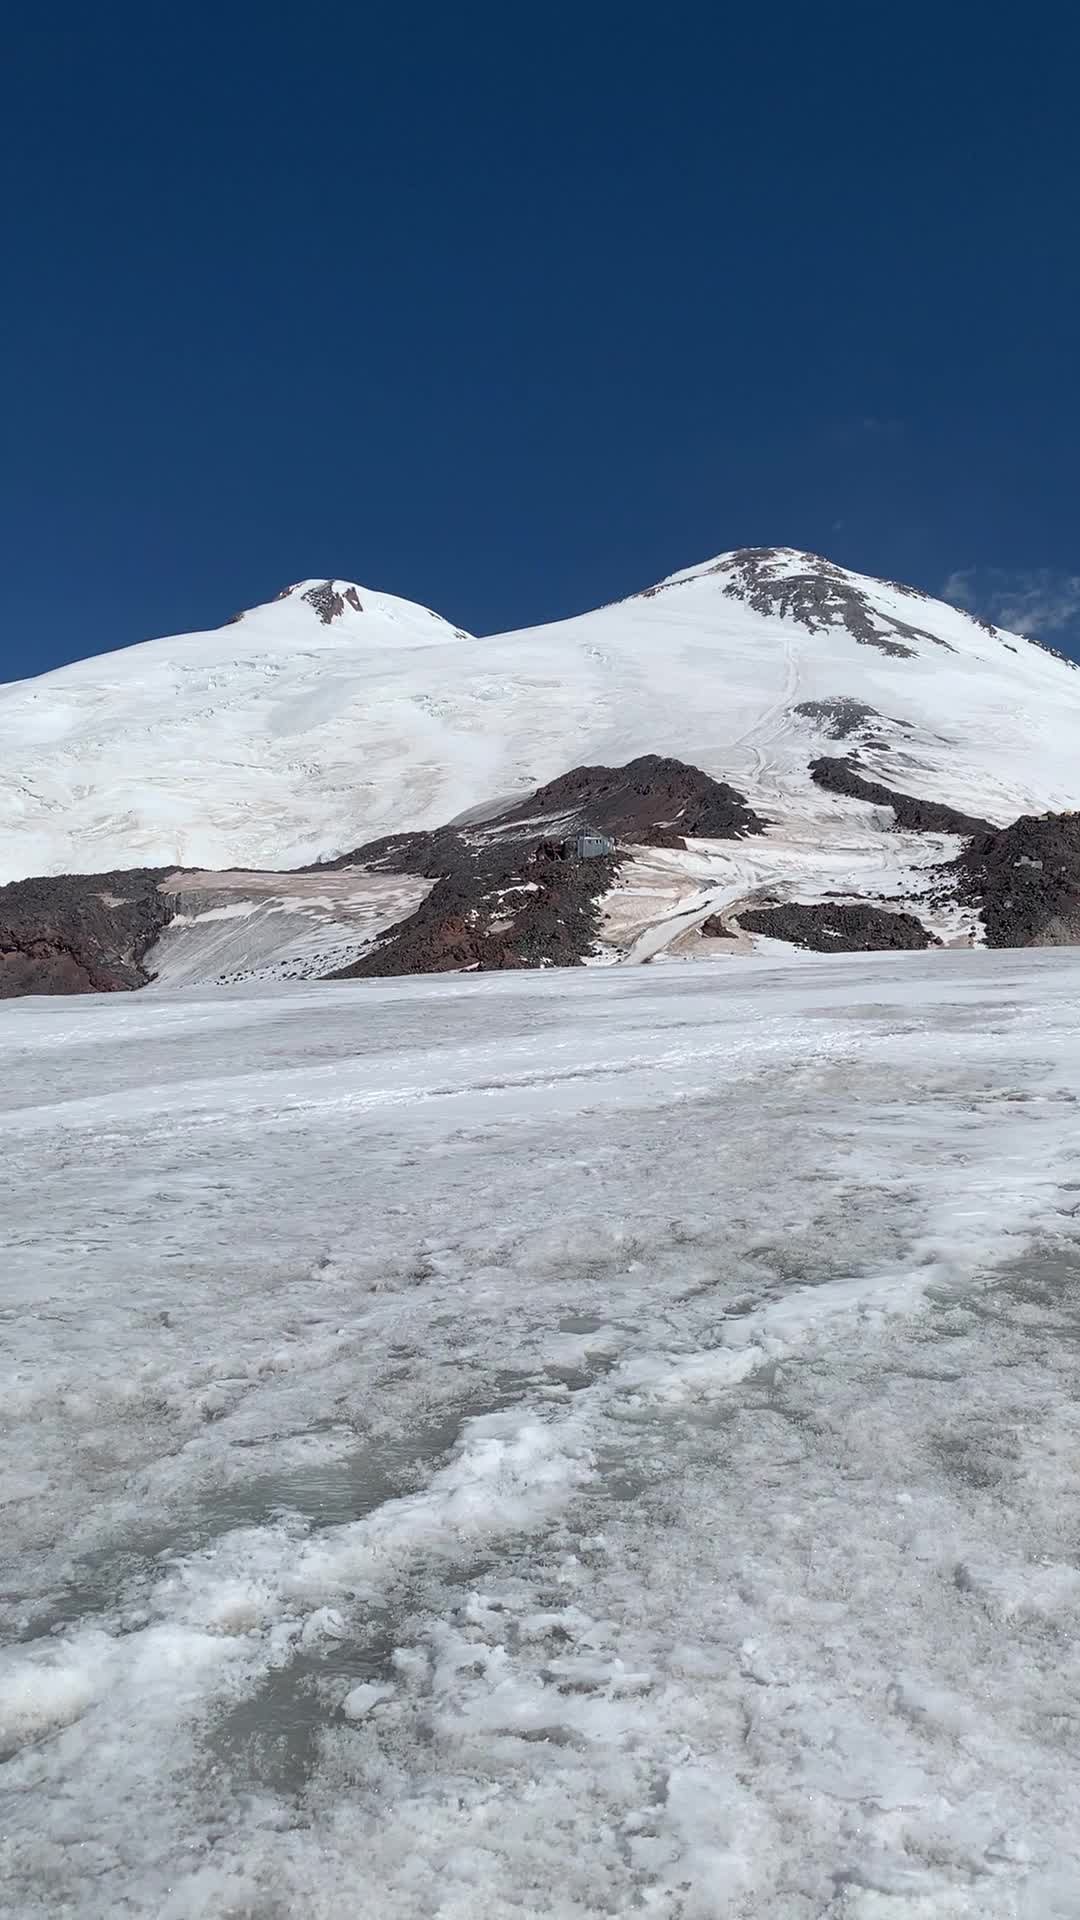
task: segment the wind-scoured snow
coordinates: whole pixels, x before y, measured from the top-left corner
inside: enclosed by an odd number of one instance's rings
[[[383,833],[432,826],[532,789],[585,760],[618,765],[643,752],[674,755],[733,783],[760,813],[794,814],[832,836],[836,804],[809,782],[808,761],[837,747],[830,709],[866,706],[881,722],[859,754],[869,776],[1004,824],[1022,812],[1076,802],[1074,735],[1080,718],[1080,674],[1027,640],[983,627],[960,610],[787,550],[766,550],[765,560],[726,555],[622,602],[546,627],[477,640],[422,608],[342,582],[306,582],[215,632],[154,641],[0,688],[0,878],[139,865],[284,868],[349,850]],[[804,575],[822,588],[824,612],[774,611]]]
[[[1079,959],[1041,950],[521,975],[12,1003],[0,1009],[4,1526],[0,1554],[0,1910],[27,1920],[153,1913],[156,1919],[590,1920],[635,1912],[670,1920],[1076,1919],[1080,1881],[1080,1662],[1077,1137]]]

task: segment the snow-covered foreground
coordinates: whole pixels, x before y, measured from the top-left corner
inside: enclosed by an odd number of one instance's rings
[[[20,1002],[0,1011],[5,1361],[0,1690],[0,1910],[5,1914],[331,1920],[572,1920],[639,1913],[668,1919],[1080,1915],[1080,1487],[1078,1127],[1080,956],[1042,951],[457,978],[335,988]]]

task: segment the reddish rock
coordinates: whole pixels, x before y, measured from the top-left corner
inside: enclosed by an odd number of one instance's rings
[[[174,901],[160,892],[157,884],[165,870],[137,869],[94,875],[70,875],[28,879],[0,887],[0,999],[40,993],[123,992],[147,984],[149,976],[141,963],[176,909]]]

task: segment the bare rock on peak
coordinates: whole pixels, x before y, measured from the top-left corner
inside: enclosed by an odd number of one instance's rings
[[[343,614],[347,602],[355,611],[361,612],[362,608],[356,588],[348,585],[342,593],[333,581],[326,580],[307,588],[300,597],[313,608],[322,624],[329,625]]]
[[[921,640],[950,652],[955,650],[946,639],[872,603],[859,577],[822,557],[786,548],[760,547],[737,549],[706,566],[645,589],[639,597],[650,598],[679,586],[688,580],[716,576],[726,597],[743,602],[760,615],[792,619],[813,632],[843,627],[859,642],[894,658],[913,658]],[[916,588],[902,589],[907,598],[926,599]],[[896,582],[874,583],[897,592]]]

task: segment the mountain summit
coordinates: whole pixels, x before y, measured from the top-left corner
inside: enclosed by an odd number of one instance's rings
[[[427,827],[529,792],[583,761],[619,765],[647,752],[677,757],[737,786],[756,810],[772,817],[818,820],[830,810],[807,769],[838,740],[858,746],[869,777],[1000,825],[1025,812],[1073,804],[1080,675],[1030,641],[1001,632],[901,584],[879,581],[788,548],[751,548],[717,556],[612,605],[547,626],[478,640],[425,608],[342,579],[306,579],[219,629],[146,642],[0,688],[0,878],[157,865],[284,867],[334,856],[381,834]]]
[[[930,596],[914,588],[855,574],[818,555],[791,548],[744,548],[671,576],[642,592],[646,599],[693,581],[713,579],[730,599],[741,601],[761,614],[793,619],[813,632],[842,627],[859,641],[896,657],[912,657],[920,641],[949,646],[937,633],[898,615],[893,604],[896,597],[933,606]],[[997,631],[986,623],[976,621],[988,633]]]

